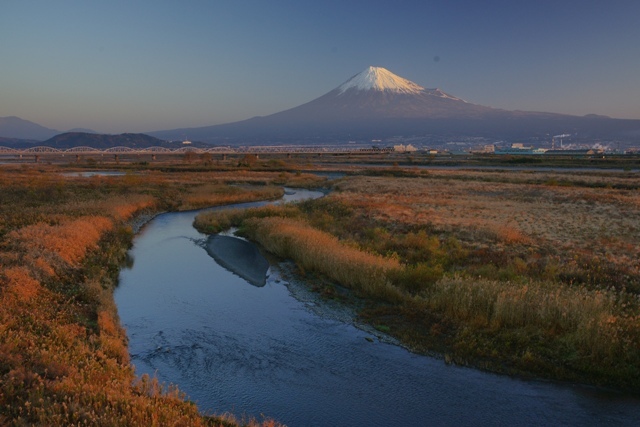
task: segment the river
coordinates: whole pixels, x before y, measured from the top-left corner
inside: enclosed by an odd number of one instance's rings
[[[318,308],[321,304],[294,296],[277,265],[272,265],[265,286],[257,287],[219,265],[207,253],[201,244],[206,237],[191,227],[197,211],[160,214],[137,235],[130,253],[134,261],[131,268],[123,269],[115,296],[121,321],[127,331],[131,356],[137,374],[155,374],[161,382],[177,384],[204,413],[224,413],[245,414],[260,419],[262,413],[290,426],[374,426],[471,425],[475,426],[516,425],[638,425],[640,420],[640,399],[587,387],[517,379],[446,364],[438,359],[413,354],[401,347],[383,342],[373,335]],[[288,199],[320,196],[318,192],[288,191]],[[238,207],[256,206],[249,202]]]

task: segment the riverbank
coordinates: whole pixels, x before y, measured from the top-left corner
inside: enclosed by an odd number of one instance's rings
[[[136,377],[130,364],[126,334],[120,325],[113,297],[120,268],[128,262],[127,253],[135,231],[160,211],[181,210],[237,202],[278,198],[283,194],[280,187],[250,185],[258,178],[259,184],[284,179],[276,174],[250,175],[236,174],[234,187],[224,184],[224,179],[213,172],[186,174],[166,174],[82,177],[62,175],[56,168],[40,165],[32,167],[0,167],[0,425],[66,425],[79,424],[102,425],[168,425],[181,424],[198,426],[277,425],[273,420],[238,420],[231,416],[205,416],[175,387],[161,384],[148,376]]]
[[[197,228],[211,233],[218,226],[239,226],[244,234],[277,255],[295,260],[302,274],[323,274],[343,285],[368,302],[359,311],[361,319],[394,336],[416,352],[438,352],[448,361],[498,372],[593,384],[636,393],[640,392],[640,310],[638,303],[640,280],[636,250],[640,247],[638,199],[632,188],[638,181],[626,175],[561,174],[562,182],[527,172],[498,173],[494,172],[431,171],[427,174],[411,173],[401,176],[355,176],[337,182],[334,193],[324,199],[303,203],[299,208],[287,207],[203,215],[196,219]],[[331,298],[344,297],[331,286],[322,286],[320,292]]]

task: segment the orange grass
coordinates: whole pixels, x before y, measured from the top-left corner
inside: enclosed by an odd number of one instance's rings
[[[640,274],[640,195],[635,191],[595,188],[571,187],[552,187],[526,183],[520,184],[512,182],[520,176],[530,179],[529,174],[510,173],[511,182],[489,182],[468,180],[475,177],[482,178],[483,173],[469,172],[431,171],[428,178],[412,178],[394,179],[371,177],[355,177],[343,180],[339,185],[339,192],[333,197],[357,209],[364,211],[375,220],[409,226],[428,226],[457,235],[461,239],[477,245],[496,245],[502,247],[519,244],[536,248],[545,247],[568,261],[578,252],[606,258],[621,268]],[[601,245],[593,243],[607,241],[612,244]]]
[[[83,259],[87,251],[96,248],[102,234],[113,228],[113,223],[109,218],[96,216],[81,217],[62,224],[54,225],[49,225],[45,223],[38,223],[13,231],[6,237],[15,243],[20,251],[29,253],[44,259],[53,257],[62,261],[67,266],[77,266],[79,261]]]
[[[355,248],[340,242],[337,238],[294,219],[278,218],[250,219],[244,223],[244,231],[268,250],[280,256],[292,258],[305,270],[322,272],[342,284],[363,292],[368,295],[393,300],[399,297],[400,293],[390,282],[387,277],[387,272],[401,267],[397,260],[363,252]]]
[[[141,211],[155,212],[164,203],[162,198],[171,197],[174,204],[186,206],[185,199],[200,190],[203,195],[210,191],[211,174],[134,176],[83,179],[64,177],[46,167],[39,170],[21,168],[0,168],[0,425],[32,425],[65,426],[69,425],[230,426],[239,424],[273,426],[278,424],[271,420],[238,420],[230,415],[206,417],[175,387],[167,387],[148,377],[136,378],[130,365],[125,333],[120,325],[112,293],[115,286],[119,266],[131,241],[131,231],[125,222]],[[224,199],[212,194],[205,202],[214,204]],[[241,197],[247,197],[247,191],[240,191]]]
[[[280,187],[269,186],[248,188],[221,184],[215,184],[213,185],[203,185],[193,190],[192,193],[185,196],[183,205],[180,207],[183,209],[193,209],[212,206],[217,206],[259,200],[271,200],[281,198],[285,191]]]

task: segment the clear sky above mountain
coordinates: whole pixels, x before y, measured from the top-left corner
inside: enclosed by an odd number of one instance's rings
[[[0,117],[15,115],[61,131],[79,126],[103,132],[137,132],[217,124],[270,114],[305,103],[335,88],[370,65],[381,66],[426,88],[436,87],[470,102],[499,108],[546,111],[580,115],[592,113],[640,120],[640,0],[541,0],[335,1],[152,1],[69,1],[1,0],[0,5]]]

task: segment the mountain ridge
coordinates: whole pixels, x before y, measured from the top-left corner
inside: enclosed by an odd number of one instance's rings
[[[132,148],[147,148],[155,146],[163,146],[166,141],[141,133],[126,133],[114,135],[108,134],[99,134],[80,132],[67,132],[56,135],[40,144],[54,148],[64,149],[82,146],[89,146],[93,148],[102,149],[112,148],[118,146],[124,146]]]
[[[15,116],[8,116],[6,117],[0,117],[0,137],[27,140],[42,140],[47,139],[61,132],[45,127],[31,121]]]
[[[578,133],[590,138],[640,135],[640,120],[614,119],[591,115],[577,116],[554,113],[505,110],[471,103],[440,89],[429,89],[396,75],[383,67],[369,67],[327,93],[304,104],[265,116],[259,116],[235,122],[202,127],[146,132],[151,135],[166,139],[175,139],[187,133],[191,139],[213,143],[236,144],[331,142],[359,139],[363,141],[401,136],[436,135],[443,137],[487,137],[499,139],[514,139],[568,133]]]

